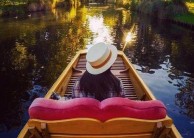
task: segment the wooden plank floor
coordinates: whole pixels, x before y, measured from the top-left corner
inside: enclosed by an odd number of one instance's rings
[[[138,100],[138,99],[133,86],[129,76],[127,73],[118,73],[121,71],[126,69],[126,67],[121,57],[117,57],[117,59],[113,65],[112,64],[111,70],[115,76],[117,76],[122,82],[124,87],[125,95],[128,98],[134,100]],[[71,77],[67,88],[64,96],[68,99],[69,98],[71,98],[72,90],[72,88],[75,82],[82,74],[83,73],[79,73],[75,72]],[[86,70],[85,65],[86,67],[86,62],[85,55],[81,55],[81,56],[76,67],[76,69],[81,70]],[[115,72],[117,73],[114,73]]]

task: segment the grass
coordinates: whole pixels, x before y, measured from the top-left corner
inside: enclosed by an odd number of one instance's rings
[[[21,4],[17,5],[8,5],[0,6],[0,16],[5,17],[13,16],[20,15],[24,15],[25,14],[27,10],[26,9],[26,4]]]
[[[187,0],[186,4],[188,8],[189,12],[190,13],[175,16],[174,19],[174,20],[185,23],[194,25],[194,0],[189,1],[191,0]]]
[[[194,26],[194,14],[192,13],[187,13],[189,14],[177,15],[174,19],[174,20],[179,21],[184,23],[193,24]]]
[[[190,12],[194,14],[194,2],[186,2],[187,8],[188,6],[189,12]]]
[[[13,6],[16,5],[14,6],[26,4],[26,2],[15,2],[9,3],[11,2],[3,3],[0,2],[0,6],[4,7],[2,6],[13,5]]]

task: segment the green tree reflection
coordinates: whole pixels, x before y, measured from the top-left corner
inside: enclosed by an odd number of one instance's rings
[[[180,92],[175,95],[175,100],[176,98],[175,102],[177,106],[181,107],[181,112],[189,116],[189,117],[194,118],[194,105],[193,107],[194,103],[194,79],[190,78],[187,79],[181,83],[179,83],[179,88],[180,86],[179,90]]]
[[[4,113],[0,115],[1,129],[6,130],[21,125],[22,121],[22,117],[21,114],[25,113],[22,109],[22,103],[21,98],[22,98],[24,93],[23,93],[30,85],[30,75],[29,75],[32,70],[31,65],[32,61],[31,61],[29,56],[24,45],[17,42],[13,39],[9,42],[5,41],[0,42],[1,47],[0,48],[1,52],[0,57],[0,68],[1,66],[0,75],[1,80],[0,83],[1,91],[0,95],[1,99],[0,110],[4,111]]]
[[[142,68],[136,70],[146,73],[154,73],[153,69],[160,69],[167,70],[168,76],[170,80],[169,83],[177,87],[177,92],[175,95],[175,104],[180,107],[180,112],[183,113],[192,118],[194,118],[194,106],[193,108],[194,102],[194,65],[192,59],[194,59],[194,50],[193,43],[194,37],[190,37],[194,33],[187,31],[182,35],[183,30],[175,28],[167,28],[163,25],[155,27],[155,24],[150,22],[147,18],[142,17],[138,19],[138,23],[137,36],[138,42],[137,40],[136,46],[134,50],[134,54],[132,58],[132,62],[140,66]],[[161,67],[165,64],[166,68]],[[167,36],[171,36],[170,40]],[[167,33],[169,35],[164,35]],[[150,23],[152,26],[151,28]]]
[[[194,118],[194,78],[194,67],[192,59],[194,58],[194,54],[193,39],[192,37],[189,37],[189,31],[188,33],[183,35],[180,39],[181,39],[181,43],[176,43],[176,41],[172,43],[172,47],[171,62],[174,67],[169,71],[169,76],[172,80],[175,79],[177,83],[173,84],[178,87],[179,92],[175,95],[175,104],[181,108],[181,112],[187,115],[192,118]]]
[[[50,16],[48,15],[44,18],[44,16],[36,14],[31,16],[35,17],[34,18],[27,20],[22,21],[22,26],[20,21],[16,22],[8,23],[6,27],[8,27],[4,34],[0,34],[1,38],[0,45],[1,54],[0,52],[0,75],[1,81],[0,85],[2,89],[1,96],[1,106],[0,110],[5,112],[0,117],[1,126],[0,130],[8,130],[21,125],[24,125],[26,117],[28,107],[33,98],[41,96],[48,90],[67,65],[72,58],[79,49],[84,49],[88,40],[87,37],[90,33],[83,25],[86,19],[85,8],[78,9],[73,7],[71,7],[75,9],[69,9],[61,11],[62,10],[57,11]],[[6,31],[10,29],[10,32]],[[20,30],[18,31],[13,31],[14,30]]]
[[[142,72],[150,73],[154,73],[155,72],[149,70],[152,69],[159,69],[161,68],[160,64],[164,62],[166,60],[165,55],[168,54],[168,43],[166,43],[167,40],[158,33],[156,32],[157,30],[153,29],[155,28],[150,26],[150,21],[152,21],[148,18],[140,16],[137,20],[138,20],[137,39],[136,47],[134,53],[134,55],[132,59],[132,62],[141,66],[142,68]]]

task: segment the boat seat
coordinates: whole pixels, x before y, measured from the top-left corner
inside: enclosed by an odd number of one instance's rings
[[[172,124],[172,120],[166,116],[166,108],[162,102],[158,100],[144,101],[136,101],[125,98],[117,97],[109,98],[102,101],[101,102],[95,99],[91,98],[77,98],[66,101],[55,100],[42,98],[38,98],[34,100],[29,109],[30,120],[28,124],[29,130],[29,135],[32,135],[36,137],[50,137],[81,138],[102,138],[104,137],[109,138],[116,137],[114,138],[143,137],[157,137],[157,138],[165,136],[169,134],[169,131]]]

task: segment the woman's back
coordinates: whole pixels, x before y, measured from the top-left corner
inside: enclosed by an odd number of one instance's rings
[[[90,48],[86,56],[87,63],[86,64],[86,70],[82,77],[78,80],[76,82],[73,89],[73,97],[91,97],[100,100],[100,101],[110,97],[123,97],[124,95],[122,84],[120,80],[112,74],[111,70],[110,69],[112,65],[115,61],[117,57],[117,51],[116,47],[111,45],[107,45],[103,43],[98,43]]]
[[[100,100],[100,101],[105,99],[109,97],[112,97],[123,96],[122,91],[122,85],[119,79],[112,74],[109,68],[108,70],[104,72],[101,74],[97,75],[93,75],[89,73],[86,71],[82,77],[81,76],[80,83],[80,91],[85,93],[87,98],[88,94],[96,99]]]

